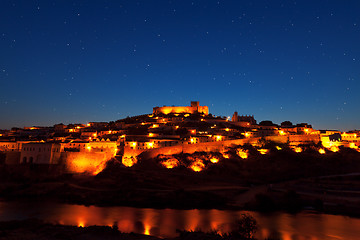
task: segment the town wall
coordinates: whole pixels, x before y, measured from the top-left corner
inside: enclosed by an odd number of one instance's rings
[[[251,139],[241,139],[231,140],[212,142],[205,142],[193,144],[189,144],[185,143],[174,146],[165,147],[153,149],[142,152],[142,157],[147,158],[153,158],[159,155],[159,154],[168,155],[183,153],[191,154],[195,152],[222,152],[226,151],[228,147],[231,147],[235,145],[242,145],[248,143],[252,144],[257,142],[260,138],[253,138]]]
[[[147,150],[134,150],[130,148],[124,149],[124,156],[138,156],[140,153],[143,158],[154,158],[160,154],[165,155],[169,155],[182,153],[186,153],[191,154],[195,152],[222,152],[226,151],[228,147],[232,147],[237,145],[252,144],[256,144],[261,138],[246,138],[244,139],[239,139],[222,141],[210,142],[204,142],[192,144],[185,143],[173,146],[158,148],[151,149]],[[287,143],[289,140],[291,145],[297,144],[314,142],[317,143],[320,141],[319,135],[290,135],[286,136],[268,136],[264,139],[280,143]]]

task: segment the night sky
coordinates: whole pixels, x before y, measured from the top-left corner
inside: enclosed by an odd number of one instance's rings
[[[18,1],[0,0],[0,129],[29,126],[49,126],[59,123],[86,123],[90,121],[112,121],[130,116],[151,113],[153,107],[166,105],[185,106],[192,100],[200,101],[200,105],[208,105],[211,114],[231,117],[234,112],[253,115],[257,121],[270,120],[279,124],[287,119],[294,123],[307,122],[317,129],[334,129],[345,130],[360,129],[360,1],[286,1],[269,0],[265,1],[149,1],[72,1],[28,0]]]

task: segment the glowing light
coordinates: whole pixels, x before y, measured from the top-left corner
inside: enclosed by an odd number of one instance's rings
[[[196,130],[191,130],[191,134],[195,134],[196,132]]]
[[[230,129],[228,128],[226,128],[225,131],[230,131]]]
[[[100,168],[95,169],[93,173],[91,174],[96,175],[99,173],[105,168],[105,164]]]
[[[261,152],[259,153],[264,155],[268,153],[268,149],[258,149],[258,151]]]
[[[123,156],[122,160],[122,164],[127,167],[131,167],[135,164],[137,163],[137,158],[134,156]]]
[[[89,145],[85,148],[89,151],[91,151],[91,146]]]
[[[152,142],[148,142],[147,144],[148,148],[153,148],[154,147],[154,143]]]
[[[331,146],[330,149],[332,152],[338,152],[339,151],[339,147],[337,146]]]
[[[216,141],[221,141],[222,137],[223,136],[218,135],[216,137],[215,135]]]
[[[219,162],[219,159],[215,157],[213,157],[209,160],[213,163],[215,163]]]
[[[251,134],[249,132],[245,132],[245,137],[250,137]]]
[[[204,163],[203,163],[199,160],[198,160],[194,162],[190,167],[193,171],[198,172],[202,171],[205,167]]]
[[[144,230],[144,235],[150,235],[150,225],[146,224],[145,223]]]
[[[115,157],[118,151],[118,150],[117,146],[114,150],[114,154],[113,157]]]
[[[133,147],[136,147],[137,143],[136,142],[132,142],[129,144]]]
[[[238,150],[236,152],[238,156],[244,159],[248,158],[248,152],[244,150],[240,149],[236,149]]]
[[[89,123],[86,125],[89,127],[92,125]]]
[[[306,127],[304,130],[305,133],[308,133],[309,131],[308,127],[307,129]]]
[[[351,142],[349,145],[349,147],[353,149],[357,149],[357,147],[354,142]]]
[[[193,143],[195,143],[195,139],[194,138],[190,138],[190,142]]]
[[[113,132],[110,130],[107,132],[110,134]]]
[[[185,114],[184,117],[189,117],[191,115],[189,114]]]
[[[85,224],[83,220],[79,220],[77,225],[79,226],[77,227],[85,227]]]
[[[279,135],[283,136],[287,134],[282,130],[280,130],[279,133]]]
[[[175,126],[175,129],[178,129],[179,127],[180,126]]]
[[[302,152],[302,148],[300,147],[295,147],[294,150],[297,154],[298,153]]]
[[[174,158],[169,158],[171,159],[168,159],[160,163],[163,165],[163,166],[169,169],[171,169],[179,165],[179,161],[178,160]]]
[[[93,135],[92,133],[93,137],[94,137],[98,136],[97,135],[95,132]]]
[[[223,156],[224,158],[229,159],[230,158],[229,154],[224,153]]]
[[[320,154],[325,154],[325,150],[322,148],[321,148],[318,150]]]
[[[153,137],[155,135],[153,133],[149,133],[148,135],[149,137]]]
[[[152,127],[154,128],[158,128],[160,126],[157,124],[153,124]]]
[[[276,146],[277,151],[278,150],[282,150],[282,148],[278,146]]]

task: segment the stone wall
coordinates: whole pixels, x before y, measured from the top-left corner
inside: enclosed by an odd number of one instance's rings
[[[198,112],[202,113],[207,115],[209,111],[207,106],[197,106],[199,107],[183,106],[173,107],[169,106],[166,106],[162,107],[157,107],[153,108],[153,114],[157,114],[164,113],[162,114],[177,113],[187,113],[192,114]]]
[[[195,152],[222,152],[226,151],[228,147],[239,145],[250,144],[256,144],[261,138],[246,138],[244,139],[239,139],[222,141],[212,142],[205,142],[193,144],[188,144],[186,143],[173,146],[158,148],[146,150],[134,150],[130,148],[124,149],[124,156],[136,156],[140,155],[144,158],[153,158],[159,155],[159,154],[168,155],[183,153],[191,154]],[[321,140],[319,135],[289,135],[287,136],[268,136],[264,139],[268,140],[281,143],[287,143],[289,140],[291,145],[296,145],[304,143],[308,143],[313,142],[317,143]]]

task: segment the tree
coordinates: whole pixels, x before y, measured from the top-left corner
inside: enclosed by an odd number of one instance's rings
[[[257,230],[258,226],[257,225],[257,221],[251,215],[245,214],[241,214],[241,218],[237,221],[234,227],[234,229],[230,234],[231,238],[240,239],[253,239],[254,235]]]
[[[292,122],[288,121],[285,121],[281,123],[281,127],[292,127],[293,126]]]
[[[274,126],[275,125],[272,121],[268,120],[264,120],[266,121],[262,121],[258,124],[261,126]]]

